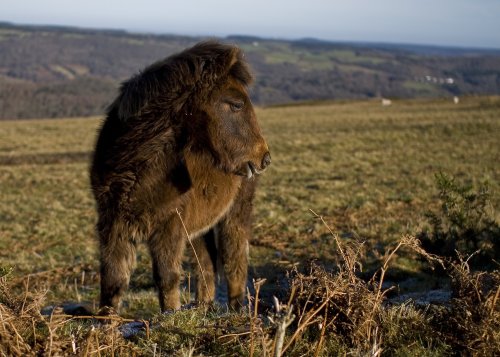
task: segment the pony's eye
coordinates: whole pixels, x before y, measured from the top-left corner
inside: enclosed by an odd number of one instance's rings
[[[233,102],[229,102],[230,107],[233,112],[241,111],[242,110],[244,106],[244,102],[242,101],[235,101]]]

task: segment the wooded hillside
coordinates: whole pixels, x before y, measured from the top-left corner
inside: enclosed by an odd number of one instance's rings
[[[256,104],[265,105],[311,100],[383,97],[450,97],[456,95],[500,94],[500,50],[480,50],[400,45],[333,43],[309,39],[297,41],[273,40],[236,36],[232,36],[221,40],[239,45],[244,49],[257,79],[252,91],[252,98]],[[4,23],[0,25],[0,119],[63,117],[95,115],[102,114],[116,93],[119,83],[154,61],[170,55],[203,39],[202,38],[165,35],[132,34],[124,31],[94,30],[61,27],[21,26]]]

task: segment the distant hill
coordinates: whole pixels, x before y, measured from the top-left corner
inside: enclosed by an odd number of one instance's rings
[[[310,100],[382,97],[435,97],[463,95],[500,94],[500,50],[489,50],[427,46],[358,43],[338,43],[307,39],[293,41],[265,39],[242,36],[231,36],[221,40],[239,45],[244,50],[256,76],[256,81],[251,94],[255,104],[264,105]],[[116,93],[119,83],[149,64],[194,44],[203,38],[168,35],[134,34],[123,31],[86,29],[49,26],[20,26],[0,22],[0,119],[84,116],[102,114]]]

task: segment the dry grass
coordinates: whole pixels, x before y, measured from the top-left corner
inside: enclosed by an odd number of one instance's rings
[[[249,290],[250,309],[237,315],[222,308],[194,308],[170,315],[160,315],[151,277],[150,260],[146,251],[140,246],[136,270],[121,315],[126,318],[151,320],[150,332],[144,329],[131,340],[124,340],[116,328],[128,322],[120,318],[105,326],[92,319],[67,316],[58,308],[49,317],[39,314],[42,307],[78,302],[94,311],[98,299],[97,246],[94,237],[95,214],[87,176],[88,161],[99,118],[83,119],[0,122],[0,257],[2,268],[12,268],[12,273],[2,273],[0,300],[0,355],[60,354],[101,355],[123,354],[152,355],[292,355],[340,355],[349,353],[376,355],[447,355],[454,352],[481,355],[499,352],[499,275],[474,272],[459,264],[451,270],[454,297],[449,306],[421,308],[411,303],[392,305],[387,300],[393,285],[400,291],[431,288],[445,278],[435,278],[425,260],[415,258],[423,254],[412,238],[426,225],[425,212],[440,208],[434,173],[442,171],[474,186],[489,181],[492,219],[498,222],[500,171],[497,163],[500,147],[498,143],[500,98],[464,98],[459,105],[441,101],[396,102],[390,107],[381,107],[378,102],[351,102],[257,109],[273,155],[273,166],[262,176],[257,197],[255,238],[252,243],[250,275],[256,279],[256,285]],[[190,288],[184,283],[184,303],[191,302]],[[295,271],[288,280],[284,277],[287,270]],[[273,294],[282,302],[272,301]]]
[[[500,353],[500,271],[486,272],[472,272],[466,260],[458,264],[453,264],[451,268],[452,288],[452,303],[449,313],[443,322],[441,315],[437,325],[442,331],[447,341],[457,349],[472,355],[483,356],[491,356]]]
[[[49,316],[44,316],[40,313],[45,302],[45,292],[33,291],[26,290],[24,294],[19,296],[12,294],[8,284],[6,276],[1,276],[0,281],[0,356],[32,356],[39,355],[56,356],[77,354],[86,356],[95,355],[122,355],[140,351],[137,347],[124,339],[117,326],[123,322],[123,318],[117,318],[107,325],[98,324],[95,317],[83,317],[67,315],[59,308],[54,309]]]

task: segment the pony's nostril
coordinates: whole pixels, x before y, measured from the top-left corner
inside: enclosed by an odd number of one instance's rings
[[[264,156],[261,165],[262,169],[266,168],[267,167],[271,164],[271,157],[269,152],[267,152]]]

